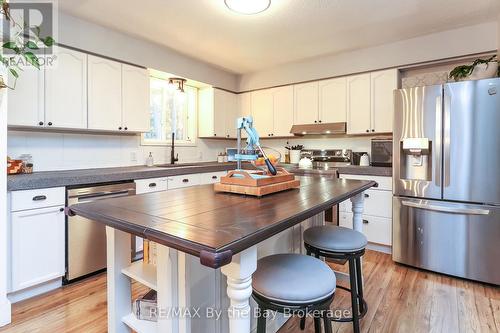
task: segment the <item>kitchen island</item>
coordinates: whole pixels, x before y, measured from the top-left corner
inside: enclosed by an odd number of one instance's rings
[[[355,229],[362,229],[363,192],[377,184],[372,181],[365,181],[300,177],[300,188],[259,198],[214,192],[212,185],[199,186],[164,192],[101,200],[90,203],[77,204],[69,207],[68,214],[76,214],[106,224],[107,229],[108,291],[108,332],[128,332],[130,328],[140,332],[191,332],[189,318],[169,316],[168,309],[190,306],[184,302],[190,289],[182,278],[189,275],[173,268],[180,267],[179,261],[185,261],[189,257],[199,258],[199,264],[214,269],[221,268],[221,272],[227,279],[227,295],[230,301],[227,327],[218,327],[217,332],[248,333],[251,329],[250,299],[252,291],[251,278],[257,267],[258,247],[266,241],[298,226],[303,226],[305,220],[311,225],[324,223],[324,211],[342,201],[350,199],[353,205],[353,224]],[[131,310],[130,277],[157,290],[159,315],[163,313],[156,323],[135,320]],[[130,234],[145,238],[158,243],[156,266],[154,269],[145,264],[131,263],[130,248]],[[299,228],[299,239],[291,238],[301,251],[303,229]]]

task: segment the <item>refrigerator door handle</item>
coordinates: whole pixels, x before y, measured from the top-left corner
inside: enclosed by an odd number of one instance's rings
[[[451,130],[450,126],[451,120],[451,99],[450,92],[445,89],[444,92],[444,100],[443,104],[444,108],[443,117],[443,160],[443,187],[447,187],[450,183],[450,160]]]
[[[436,186],[441,186],[441,177],[442,179],[441,170],[441,152],[442,150],[441,145],[442,117],[443,103],[443,99],[441,95],[436,97],[436,115],[435,113],[436,120],[435,125],[436,123],[435,138],[435,153],[434,155],[435,161],[433,161],[435,168],[435,182]]]
[[[405,206],[422,209],[440,212],[457,214],[476,215],[490,215],[490,210],[486,209],[474,208],[469,208],[457,207],[447,206],[435,205],[423,202],[416,202],[404,200],[400,203]]]

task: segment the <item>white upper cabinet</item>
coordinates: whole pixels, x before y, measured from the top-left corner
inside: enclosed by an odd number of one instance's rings
[[[236,138],[237,134],[236,133],[237,118],[239,117],[239,112],[238,107],[237,98],[236,94],[223,91],[220,91],[223,93],[225,102],[224,103],[224,112],[225,126],[224,131],[226,138]]]
[[[348,117],[347,122],[347,134],[359,134],[371,132],[371,123],[370,116],[371,112],[370,89],[370,73],[347,77],[347,113]]]
[[[83,129],[87,128],[87,54],[77,51],[59,47],[57,54],[57,63],[52,67],[47,67],[45,71],[45,126],[61,128],[68,128]]]
[[[242,93],[237,95],[238,108],[239,112],[239,116],[242,117],[251,115],[252,111],[251,104],[251,94],[252,93],[248,92],[246,93]]]
[[[398,88],[399,84],[399,72],[397,69],[381,71],[371,73],[371,115],[372,123],[371,132],[387,133],[393,131],[394,100],[393,98],[394,90]]]
[[[18,79],[14,90],[7,90],[8,105],[7,109],[8,123],[9,126],[44,126],[44,69],[39,70],[31,66],[23,68],[23,71]],[[10,77],[8,82],[13,83],[14,78]]]
[[[218,89],[210,87],[208,88],[203,88],[199,90],[198,136],[201,137],[232,138],[236,137],[236,118],[239,116],[238,111],[238,102],[235,94]]]
[[[137,67],[125,64],[122,64],[122,94],[123,98],[122,123],[123,129],[127,128],[128,131],[141,132],[148,132],[150,128],[150,120],[149,109],[150,105],[149,100],[150,96],[149,81],[149,74],[147,69]]]
[[[347,122],[347,79],[343,77],[327,80],[319,81],[319,116],[318,123],[326,123]]]
[[[294,85],[294,124],[313,124],[318,122],[318,81],[313,82]]]
[[[272,89],[273,101],[273,114],[274,118],[273,120],[274,128],[271,136],[285,137],[289,136],[293,136],[290,132],[293,123],[294,111],[294,107],[293,86],[285,86]]]
[[[121,63],[103,58],[90,55],[88,57],[88,128],[98,130],[122,130],[122,76]]]
[[[273,114],[273,95],[271,89],[265,89],[252,92],[251,97],[252,101],[251,104],[253,120],[254,121],[253,125],[257,130],[259,134],[262,138],[271,137],[273,132],[273,121],[274,123]]]

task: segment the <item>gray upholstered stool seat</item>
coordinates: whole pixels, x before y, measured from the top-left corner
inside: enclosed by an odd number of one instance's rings
[[[333,294],[336,288],[336,278],[334,272],[322,261],[312,257],[298,254],[277,254],[262,258],[258,262],[257,270],[253,275],[252,280],[253,290],[256,294],[278,303],[295,304],[300,304],[313,303],[324,299]]]
[[[324,251],[337,252],[355,252],[364,249],[367,244],[367,238],[362,233],[348,228],[335,226],[316,226],[308,229],[303,233],[304,242],[314,247]]]

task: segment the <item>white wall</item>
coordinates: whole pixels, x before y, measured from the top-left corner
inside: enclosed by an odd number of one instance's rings
[[[33,158],[35,171],[43,171],[126,166],[143,165],[148,154],[152,151],[155,163],[170,163],[170,147],[162,146],[140,146],[140,136],[95,135],[91,134],[73,134],[9,131],[8,140],[8,155],[14,158],[22,154],[31,154]],[[179,162],[215,161],[218,152],[234,145],[234,141],[218,140],[204,140],[198,139],[196,147],[176,147],[175,152],[179,154]]]
[[[189,57],[169,48],[111,30],[63,13],[59,13],[58,22],[59,29],[57,38],[60,43],[125,61],[184,77],[233,91],[237,90],[237,76],[214,66]]]
[[[394,67],[477,53],[493,51],[497,48],[497,22],[491,22],[482,24],[441,32],[384,45],[301,61],[282,65],[268,70],[241,75],[239,85],[239,91],[243,91],[285,84],[374,70],[384,68]]]
[[[497,49],[498,55],[497,57],[499,61],[500,59],[500,14],[499,12],[497,23]]]
[[[6,167],[7,135],[7,112],[6,89],[0,90],[0,171],[1,169],[0,176],[0,326],[8,324],[12,318],[10,318],[11,310],[10,303],[7,298],[7,276],[8,272],[7,267],[7,203]],[[2,67],[2,72],[0,73],[2,76],[5,72]]]

